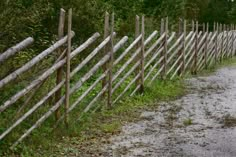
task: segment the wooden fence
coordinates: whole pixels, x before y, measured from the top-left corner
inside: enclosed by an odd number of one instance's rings
[[[94,89],[99,87],[98,92],[92,96],[92,98],[86,105],[82,112],[87,113],[102,98],[107,100],[107,107],[110,108],[120,100],[127,92],[131,96],[138,92],[143,93],[146,85],[151,85],[155,79],[172,79],[178,76],[182,76],[187,73],[196,74],[203,69],[214,65],[226,58],[235,56],[235,36],[234,25],[227,26],[218,23],[214,23],[214,28],[212,32],[209,31],[209,25],[201,24],[201,30],[197,21],[191,23],[191,31],[187,32],[187,25],[186,20],[180,20],[179,26],[180,28],[178,33],[169,31],[168,26],[168,18],[162,19],[161,24],[161,32],[155,31],[149,35],[145,35],[145,21],[144,16],[140,17],[136,15],[135,39],[128,44],[128,37],[124,36],[119,41],[115,40],[116,34],[114,30],[114,13],[110,16],[107,12],[105,15],[104,40],[87,56],[73,69],[70,68],[70,61],[87,49],[100,37],[100,33],[95,33],[86,41],[77,48],[72,49],[72,39],[75,34],[71,29],[72,25],[72,9],[68,13],[68,26],[67,35],[64,37],[65,17],[65,11],[61,9],[58,33],[59,40],[24,65],[0,80],[0,89],[13,81],[25,72],[28,71],[38,63],[54,52],[58,52],[60,56],[50,68],[46,70],[38,77],[12,96],[0,106],[0,114],[11,108],[17,101],[29,93],[35,94],[35,89],[39,89],[44,82],[55,73],[56,86],[49,91],[45,91],[44,96],[30,109],[20,117],[9,127],[0,133],[0,141],[4,140],[11,132],[24,121],[35,113],[35,111],[44,105],[51,97],[55,97],[55,103],[30,127],[13,143],[12,148],[17,145],[29,135],[54,113],[56,118],[57,124],[63,121],[68,125],[68,119],[69,115]],[[31,44],[35,41],[31,38],[27,38],[15,46],[0,54],[0,63],[4,63],[3,62]],[[90,86],[79,95],[74,101],[70,101],[72,95],[82,88],[82,86],[93,77],[93,82],[90,81]],[[85,74],[79,78],[76,83],[71,84],[71,79],[82,70],[86,70]],[[90,68],[86,68],[91,61],[98,57],[102,57]],[[64,105],[65,112],[61,113],[59,109]],[[30,102],[32,96],[26,99],[26,104]],[[65,75],[63,75],[63,69],[65,69]]]

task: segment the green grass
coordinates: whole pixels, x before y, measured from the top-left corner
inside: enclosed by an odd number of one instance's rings
[[[124,125],[128,122],[134,122],[139,120],[140,113],[144,110],[157,110],[160,102],[163,101],[171,101],[185,94],[185,86],[182,79],[176,77],[174,81],[166,80],[165,81],[157,80],[150,86],[145,86],[145,91],[143,95],[137,94],[133,97],[129,97],[127,93],[118,103],[114,105],[112,109],[108,110],[106,106],[106,101],[97,103],[96,106],[100,106],[95,113],[93,112],[84,114],[80,120],[76,120],[81,116],[77,111],[70,115],[70,125],[68,129],[62,124],[56,129],[52,131],[53,118],[49,119],[44,125],[35,131],[34,131],[32,135],[20,145],[12,151],[4,151],[4,155],[0,150],[0,156],[21,156],[25,157],[38,156],[65,156],[66,153],[69,156],[82,156],[91,152],[99,152],[97,147],[101,146],[101,143],[106,143],[109,137],[120,132],[123,125]],[[213,66],[199,73],[201,75],[206,75],[213,72],[217,69],[227,65],[227,66],[236,65],[236,58],[232,58],[217,66]],[[187,119],[182,122],[187,126],[192,124],[192,119]],[[184,76],[188,78],[192,76]]]
[[[236,57],[232,57],[234,58],[229,58],[221,61],[221,63],[219,60],[217,65],[216,65],[213,63],[211,67],[208,67],[207,69],[203,69],[200,73],[199,71],[199,75],[209,75],[216,71],[217,69],[227,66],[235,66],[236,64]]]
[[[192,123],[192,119],[188,118],[189,119],[185,119],[183,122],[184,125],[187,126],[192,125],[193,121]]]
[[[125,98],[119,102],[110,110],[108,110],[105,104],[101,103],[99,107],[97,112],[93,113],[86,113],[78,122],[78,115],[73,117],[70,117],[71,122],[69,128],[65,128],[64,125],[60,125],[57,129],[51,132],[50,126],[50,122],[47,122],[46,126],[41,127],[37,130],[25,141],[14,150],[10,151],[5,154],[7,156],[26,156],[24,157],[33,156],[64,156],[60,154],[67,153],[71,155],[80,154],[85,152],[78,152],[79,148],[88,149],[93,148],[101,139],[110,137],[111,135],[119,133],[121,130],[122,126],[128,122],[136,121],[139,117],[141,111],[146,110],[150,110],[158,108],[158,102],[163,101],[167,101],[175,99],[184,94],[184,85],[182,81],[177,79],[173,81],[165,80],[167,81],[157,81],[153,83],[153,85],[145,88],[145,93],[142,95],[137,94],[136,96],[132,97],[127,97],[128,95],[124,96]],[[90,143],[90,147],[86,147],[88,142]]]

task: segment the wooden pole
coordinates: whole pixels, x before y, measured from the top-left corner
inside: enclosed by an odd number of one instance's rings
[[[183,32],[183,21],[180,17],[179,20],[179,29],[178,32],[179,30],[178,35],[180,38]],[[182,48],[181,48],[178,53],[179,56],[183,55],[182,54]],[[179,70],[177,71],[178,75],[181,75],[181,70]],[[182,61],[181,59],[179,62],[179,66],[182,62]],[[181,44],[182,40],[181,42],[180,40],[180,46]]]
[[[142,28],[141,32],[142,36],[141,45],[140,62],[141,67],[140,72],[140,93],[143,93],[144,91],[144,62],[145,46],[144,44],[145,40],[145,18],[143,14],[142,19],[142,26],[141,30]]]
[[[163,69],[161,74],[162,79],[165,79],[166,78],[167,64],[166,66],[167,62],[167,58],[168,46],[167,40],[168,42],[168,17],[166,17],[163,27],[164,27],[165,36],[164,39],[164,51],[162,51],[162,55],[163,59],[162,64]]]
[[[26,87],[17,93],[8,100],[2,105],[0,107],[0,113],[7,109],[9,107],[19,99],[23,96],[30,92],[33,89],[37,89],[37,86],[39,86],[52,74],[65,64],[66,64],[66,58],[63,59],[55,64],[47,70],[41,75],[36,79],[33,81]],[[72,58],[74,57],[85,49],[91,44],[99,37],[99,33],[96,33],[83,44],[78,48],[71,53],[70,57]],[[83,66],[83,65],[87,63],[85,63],[82,65],[82,63],[78,66]],[[72,72],[71,75],[72,78],[74,76]],[[65,100],[65,96],[63,96],[64,98]],[[64,78],[63,82],[65,80]]]
[[[219,25],[217,21],[216,28],[216,33],[215,46],[215,65],[217,62],[219,53],[218,52],[218,43],[219,29]]]
[[[182,28],[182,22],[183,22],[181,18],[179,18],[179,25],[178,36],[180,37],[183,31]]]
[[[182,61],[181,74],[182,76],[185,72],[185,46],[186,32],[186,21],[184,18],[183,28],[183,32],[184,36],[182,42],[183,47],[182,48]]]
[[[229,56],[231,59],[232,49],[231,51],[232,44],[231,46],[232,41],[232,37],[230,33],[231,31],[231,25],[230,23],[228,31],[229,35]]]
[[[235,40],[236,38],[235,33],[236,29],[236,25],[234,23],[234,30],[233,28],[234,38],[234,44],[233,42],[234,50],[234,55],[235,57],[236,53],[235,50],[236,52],[235,44]]]
[[[235,45],[234,47],[235,39],[235,24],[233,24],[233,30],[232,28],[233,34],[233,54],[231,55],[235,56]]]
[[[193,33],[195,29],[194,26],[195,28],[195,23],[193,19],[192,21],[192,29]]]
[[[64,34],[65,17],[65,10],[63,9],[61,9],[60,12],[59,24],[58,31],[58,38],[59,40],[63,38]],[[57,85],[61,82],[63,78],[62,79],[63,75],[63,67],[59,69],[58,68],[56,82]],[[55,94],[55,103],[60,99],[62,95],[61,92],[61,87]],[[55,117],[56,121],[59,119],[60,115],[60,108],[58,108],[55,113]],[[60,56],[63,51],[64,50],[60,48],[58,51],[58,56]]]
[[[223,46],[223,37],[224,39],[223,27],[221,23],[220,26],[220,31],[222,35],[221,38],[220,42],[221,40],[220,47],[220,53],[219,58],[220,56],[220,62],[222,62]]]
[[[110,16],[108,12],[105,12],[104,27],[104,40],[108,37],[110,33],[108,32],[110,31],[109,28],[109,16]],[[109,53],[109,45],[107,45],[104,47],[104,51],[103,56],[107,54],[108,51]],[[102,89],[106,86],[107,82],[107,77],[105,77],[102,81]],[[105,72],[107,70],[108,66],[109,65],[105,64],[102,66],[103,72]],[[104,98],[106,94],[106,92],[104,92],[102,96]]]
[[[234,36],[232,30],[233,30],[233,26],[234,25],[230,24],[230,32],[232,32],[231,38],[230,41],[230,55],[231,59],[233,56],[233,44]]]
[[[164,27],[165,23],[163,17],[161,20],[161,27],[160,34],[162,35],[164,33],[165,25]]]
[[[27,38],[21,42],[14,46],[10,48],[1,54],[0,55],[0,63],[4,62],[5,60],[14,55],[18,52],[25,48],[34,42],[34,39],[31,37],[29,37]]]
[[[229,57],[230,50],[229,49],[229,25],[226,25],[226,34],[227,32],[226,36],[227,34],[226,48],[226,58]]]
[[[214,21],[213,26],[213,32],[216,32],[216,23]]]
[[[233,25],[231,23],[231,30],[230,31],[232,32],[231,39],[231,59],[233,56],[233,46],[234,36],[233,29]]]
[[[231,48],[231,44],[232,38],[230,37],[232,37],[230,33],[231,29],[231,23],[228,27],[229,41],[228,39],[229,44],[229,48],[228,52],[229,50],[229,55],[227,56],[231,57],[231,52],[232,54]]]
[[[206,31],[205,27],[205,23],[203,23],[203,30],[204,34]]]
[[[60,40],[55,43],[51,46],[42,52],[38,55],[36,56],[31,60],[18,69],[7,76],[1,80],[0,81],[0,88],[1,88],[7,84],[11,81],[15,79],[23,73],[25,72],[42,60],[47,56],[56,50],[61,46],[67,42],[67,40],[68,36],[63,37],[61,40]],[[73,31],[72,30],[71,36],[72,34],[72,38],[75,35]]]
[[[112,71],[113,67],[113,59],[114,61],[113,55],[114,51],[113,46],[114,34],[113,36],[114,28],[114,13],[112,13],[111,26],[111,30],[110,34],[111,32],[110,37],[111,35],[110,40],[110,47],[109,62],[109,74],[108,72],[109,76],[108,89],[108,109],[111,109],[112,105],[112,85],[113,75]]]
[[[233,57],[234,51],[233,53],[234,47],[233,49],[234,45],[234,30],[233,32],[234,28],[234,25],[232,23],[231,33],[232,31],[232,55],[231,53],[232,56],[230,57]]]
[[[62,39],[63,35],[64,37],[64,33],[65,19],[65,10],[61,8],[60,13],[59,21],[58,32],[58,38],[59,40]],[[62,53],[59,51],[57,52],[60,52],[59,55]]]
[[[160,35],[162,36],[165,32],[165,21],[162,17],[161,22],[161,26]],[[164,70],[162,70],[161,74],[161,78],[164,79]],[[162,66],[160,67],[164,67],[165,66],[165,62],[163,58],[163,61],[161,63]],[[161,53],[162,58],[163,57],[165,56],[165,52],[163,50]],[[164,36],[164,45],[163,45],[165,48],[165,43],[166,41]]]
[[[198,56],[198,21],[196,21],[196,28],[195,43],[195,52],[194,59],[193,74],[197,75],[195,74],[197,74],[197,70]]]
[[[137,14],[136,16],[135,23],[135,38],[139,38],[138,37],[140,34],[140,18]]]
[[[232,54],[231,54],[233,58],[234,54],[234,30],[233,32],[234,28],[234,26],[235,25],[231,24],[232,26],[231,30],[232,34]]]
[[[136,16],[135,23],[135,39],[137,39],[139,37],[140,33],[140,18],[137,14]],[[136,46],[136,50],[138,50],[141,44],[139,41]],[[139,86],[139,80],[136,81],[136,86]],[[139,72],[139,69],[137,68],[136,72],[135,70],[136,74],[136,76]],[[136,56],[135,62],[139,60],[138,59]]]
[[[66,114],[64,121],[65,119],[65,124],[68,128],[69,123],[68,125],[68,112],[67,112],[69,108],[70,100],[70,61],[71,45],[71,35],[72,19],[72,9],[69,9],[68,18],[68,41],[67,50],[66,67],[66,90],[65,107],[65,116]]]
[[[231,33],[232,31],[232,54],[231,54],[233,58],[234,54],[234,37],[235,39],[234,32],[234,24],[232,24]]]
[[[209,24],[207,22],[206,29],[206,35],[207,33],[205,43],[204,56],[204,60],[205,68],[207,68],[207,61],[208,57],[207,59],[208,55],[208,51],[207,53],[208,49],[208,39],[209,31],[208,33],[209,28]]]
[[[227,32],[226,32],[226,24],[223,25],[223,32],[225,32],[223,33],[224,34],[223,43],[224,43],[225,37],[227,41]],[[224,44],[223,44],[222,59],[224,59],[224,50],[225,50],[225,47]],[[227,50],[227,43],[226,43],[226,50]],[[225,36],[226,36],[226,37]]]
[[[221,37],[220,36],[222,32],[221,31],[221,25],[219,22],[218,26],[219,24],[219,30],[218,35],[219,33],[218,45],[219,49],[218,54],[218,59],[220,63],[221,61],[221,56],[220,58],[221,54]]]

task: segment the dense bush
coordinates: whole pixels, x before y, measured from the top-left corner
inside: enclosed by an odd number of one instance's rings
[[[133,30],[133,26],[130,25],[130,21],[133,21],[135,14],[139,14],[143,13],[157,21],[162,17],[169,16],[172,21],[176,21],[180,17],[185,17],[189,19],[197,19],[201,22],[209,21],[210,22],[216,21],[229,23],[235,21],[235,3],[228,0],[118,0],[120,1],[112,0],[39,0],[35,1],[31,0],[8,0],[4,1],[0,1],[0,45],[0,52],[20,41],[28,36],[33,36],[36,41],[35,47],[40,50],[46,47],[55,36],[57,33],[57,29],[59,9],[62,7],[66,9],[71,7],[74,9],[73,24],[73,28],[76,32],[78,41],[82,42],[84,40],[92,33],[96,31],[102,31],[103,20],[102,16],[105,10],[116,12],[116,29],[122,35]]]

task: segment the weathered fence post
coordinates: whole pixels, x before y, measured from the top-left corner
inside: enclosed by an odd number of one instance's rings
[[[135,23],[135,39],[137,39],[140,34],[140,18],[137,14],[136,16]],[[138,44],[137,42],[136,49],[136,50],[140,47],[141,43],[140,41]],[[139,68],[137,68],[135,72],[136,72],[136,77],[139,73]],[[139,81],[141,80],[137,80],[136,82],[136,86],[139,86]],[[138,57],[136,57],[135,62],[139,60]]]
[[[180,37],[181,36],[183,31],[182,28],[182,22],[183,22],[181,18],[179,18],[179,25],[178,36]]]
[[[203,23],[203,30],[204,34],[206,31],[205,27],[205,23]]]
[[[196,75],[197,74],[197,70],[198,58],[198,21],[196,21],[196,29],[195,33],[196,31],[195,40],[195,49],[194,54],[195,52],[194,56],[194,60],[193,73],[194,74]]]
[[[234,47],[234,57],[236,54],[236,48],[235,43],[236,37],[235,32],[236,34],[235,30],[236,32],[236,25],[234,23],[234,31],[233,29],[234,35],[234,45],[233,43]]]
[[[192,31],[193,33],[195,29],[194,26],[195,28],[195,23],[193,19],[192,21]]]
[[[135,23],[135,38],[139,38],[138,37],[140,34],[140,18],[137,14],[136,16]],[[136,46],[137,49],[139,46]]]
[[[226,27],[224,23],[222,28],[223,32],[223,40],[222,38],[223,42],[222,46],[223,44],[222,49],[222,61],[224,58],[225,44],[224,43],[226,38],[225,35],[226,37],[226,32],[225,31]]]
[[[233,31],[232,29],[233,33],[233,56],[235,56],[235,44],[234,46],[235,40],[235,24],[233,24]]]
[[[60,12],[59,24],[58,31],[58,35],[59,41],[62,37],[63,39],[64,33],[65,17],[65,10],[63,9],[61,9]],[[63,75],[63,67],[62,67],[58,69],[57,74],[56,83],[57,85],[61,82],[63,78],[62,79]],[[62,96],[61,91],[61,87],[55,94],[55,103],[60,100],[61,96]],[[55,112],[55,117],[56,121],[59,119],[60,115],[60,108],[58,108]],[[61,48],[59,49],[58,50],[58,56],[63,55],[61,54],[63,50]]]
[[[220,53],[220,62],[222,62],[223,50],[223,48],[224,44],[223,46],[224,40],[224,33],[222,24],[220,24],[220,31],[222,35],[221,38],[220,42],[221,40]]]
[[[231,34],[232,24],[229,24],[228,28],[229,38],[229,48],[228,52],[229,50],[229,55],[228,55],[231,59],[232,53],[232,43],[231,45],[232,41],[232,35]]]
[[[229,41],[228,46],[228,56],[230,59],[231,55],[231,33],[230,35],[231,28],[231,24],[229,24],[228,27],[228,43]]]
[[[227,41],[227,35],[226,24],[223,25],[224,36],[223,40],[226,40]],[[224,55],[225,51],[224,53],[225,50],[227,54],[227,43],[226,41],[226,45],[222,44],[225,46],[223,46],[223,50],[222,59],[224,59]],[[223,42],[224,44],[224,41]]]
[[[232,41],[231,28],[231,24],[230,24],[228,29],[229,37],[229,57],[231,58],[232,51],[231,50],[232,44],[231,46]]]
[[[109,60],[109,75],[108,90],[108,109],[111,109],[112,105],[112,93],[113,73],[112,74],[113,67],[113,63],[114,57],[113,59],[114,47],[113,49],[114,45],[113,46],[114,42],[113,44],[114,40],[114,34],[113,36],[114,28],[114,12],[112,13],[111,22],[111,29],[110,34],[111,32],[110,37],[110,52],[109,57],[110,55]]]
[[[168,42],[167,44],[168,36],[168,17],[166,17],[165,20],[162,20],[162,27],[161,25],[162,31],[163,33],[161,34],[165,33],[164,40],[164,49],[161,54],[162,58],[163,56],[162,66],[160,66],[164,68],[163,69],[161,73],[161,77],[164,81],[166,79],[166,75],[167,65],[166,66],[167,62],[167,58],[168,44],[167,46]]]
[[[104,27],[104,41],[109,35],[109,30],[110,32],[109,27],[109,16],[110,16],[108,12],[105,12]],[[103,56],[107,54],[108,51],[109,53],[109,45],[106,45],[105,47],[104,45]],[[102,81],[102,90],[107,84],[107,77],[105,77]],[[107,63],[105,63],[102,67],[104,73],[106,71],[108,67]],[[102,96],[104,98],[105,98],[106,92],[104,92]]]
[[[67,112],[69,108],[70,100],[70,61],[71,45],[71,41],[72,37],[71,35],[72,29],[71,31],[72,23],[72,9],[69,9],[68,18],[68,41],[67,45],[68,44],[66,59],[66,89],[65,106],[65,114],[66,114],[65,118],[65,122],[66,126],[70,125],[68,123],[68,114]]]
[[[165,21],[162,17],[161,21],[160,36],[164,34],[165,32],[165,26],[166,28],[165,23]],[[161,60],[161,64],[160,68],[164,67],[163,68],[163,70],[161,72],[161,79],[166,79],[164,78],[165,76],[164,72],[165,74],[164,69],[165,65],[165,61],[164,58],[162,62]],[[165,56],[165,52],[163,51],[165,51],[164,49],[161,53],[161,56],[164,57]],[[165,48],[165,42],[166,42],[164,37],[164,41],[163,45]]]
[[[144,58],[145,60],[144,56],[145,52],[145,47],[144,43],[145,39],[145,18],[143,14],[142,19],[142,31],[141,29],[142,37],[141,45],[140,60],[140,68],[141,66],[140,73],[140,93],[143,93],[144,91]]]
[[[179,25],[178,36],[181,37],[183,32],[183,21],[180,17],[179,20]],[[178,53],[178,56],[179,58],[182,54],[182,48],[181,48]],[[178,75],[181,75],[181,69],[177,71]],[[180,58],[179,62],[179,66],[182,62],[182,61]],[[181,45],[182,41],[181,39],[180,45],[183,46]]]
[[[182,48],[182,62],[181,73],[179,74],[183,75],[185,72],[185,46],[186,32],[186,21],[184,18],[183,25],[183,33]]]
[[[163,71],[164,75],[164,79],[166,77],[167,65],[167,59],[168,45],[168,38],[169,30],[167,29],[169,29],[168,25],[169,25],[168,17],[166,17],[165,28],[165,35],[166,33],[165,38],[164,53],[164,71],[163,69],[164,73]]]
[[[207,59],[208,55],[208,40],[209,36],[208,38],[209,32],[208,33],[209,27],[209,23],[207,23],[206,30],[206,37],[205,42],[204,55],[204,64],[206,69],[207,67],[207,61],[208,57]]]
[[[234,37],[233,28],[233,24],[231,24],[231,30],[230,31],[232,32],[231,39],[231,59],[233,56],[233,45]]]
[[[226,37],[227,35],[226,42],[226,58],[229,57],[229,52],[230,54],[229,49],[229,25],[226,25]]]
[[[232,36],[232,58],[234,55],[234,40],[235,36],[234,35],[234,24],[232,24],[232,30],[231,28]]]
[[[216,30],[216,23],[214,21],[213,26],[213,34]]]
[[[231,35],[230,34],[231,26],[229,23],[228,28],[228,57],[231,57]]]
[[[218,57],[218,42],[219,30],[219,26],[217,21],[216,27],[215,31],[216,30],[215,46],[215,65],[217,63]]]
[[[216,27],[216,23],[214,20],[213,27],[213,37],[215,33],[216,35],[216,36],[213,42],[214,48],[213,52],[213,56],[212,57],[215,64],[217,63],[217,52],[216,54],[217,50],[217,43],[216,45],[217,41],[217,34]],[[211,63],[211,58],[210,60],[210,65]]]
[[[109,28],[110,26],[109,22],[110,16],[108,12],[105,12],[104,25],[104,34],[103,39],[105,40],[109,35],[109,30],[110,32]],[[109,45],[105,45],[103,50],[103,54],[102,57],[107,54],[108,51],[109,53]],[[102,90],[107,84],[107,77],[105,77],[102,81]],[[102,67],[104,73],[106,71],[108,67],[107,63],[105,63]],[[102,95],[103,99],[104,97],[105,99],[106,93],[105,91]]]
[[[160,34],[162,35],[164,33],[165,25],[164,19],[162,17],[161,21],[161,25]]]
[[[216,50],[216,38],[213,41],[214,52],[213,52],[213,56],[212,57],[214,58],[214,62],[216,62],[216,51],[215,51]],[[216,32],[216,25],[215,22],[213,22],[213,31],[212,31],[213,37]],[[210,63],[211,63],[211,59],[210,59]],[[217,37],[217,36],[216,36]],[[209,53],[210,53],[210,52]]]

